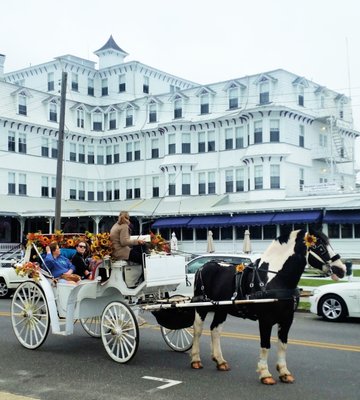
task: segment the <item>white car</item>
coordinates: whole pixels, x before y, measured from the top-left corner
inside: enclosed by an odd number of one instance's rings
[[[360,317],[360,281],[353,281],[355,282],[337,283],[320,286],[313,290],[312,294],[309,298],[310,304],[311,305],[310,310],[313,313],[323,317],[326,321],[339,321],[343,320],[347,317]]]
[[[180,295],[189,297],[193,297],[194,283],[194,279],[196,271],[206,263],[211,261],[222,262],[236,265],[239,264],[244,264],[245,266],[253,262],[261,256],[260,254],[244,253],[209,253],[202,255],[198,256],[191,260],[186,264],[186,281],[178,286],[176,290],[170,293],[170,295]]]
[[[26,276],[22,277],[17,275],[15,270],[9,262],[0,262],[0,299],[8,297],[18,286],[21,283],[29,279]]]

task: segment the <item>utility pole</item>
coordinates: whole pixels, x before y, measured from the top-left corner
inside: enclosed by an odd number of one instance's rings
[[[61,208],[62,186],[63,155],[64,139],[65,113],[66,97],[67,76],[67,72],[62,72],[61,95],[60,117],[59,126],[58,148],[57,157],[57,161],[56,184],[56,192],[55,215],[55,223],[54,230],[61,230]]]

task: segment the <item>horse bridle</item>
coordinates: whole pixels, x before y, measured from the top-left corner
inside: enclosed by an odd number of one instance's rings
[[[329,253],[326,247],[323,243],[315,243],[308,248],[307,257],[307,263],[311,266],[326,273],[329,276],[333,274],[332,268],[331,264],[335,261],[340,259],[340,254],[335,254],[334,256],[330,257]],[[322,270],[324,266],[329,266],[327,271]],[[313,263],[316,264],[318,265],[313,265]]]

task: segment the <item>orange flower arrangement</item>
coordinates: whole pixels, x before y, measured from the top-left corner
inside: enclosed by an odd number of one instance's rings
[[[243,263],[239,263],[241,264],[236,265],[236,272],[239,273],[243,272],[244,268],[245,270],[245,265]]]
[[[102,259],[107,256],[111,256],[112,248],[112,244],[110,238],[110,234],[107,232],[95,234],[88,232],[85,233],[87,239],[90,241],[90,251],[93,259],[98,260]]]
[[[314,247],[317,241],[317,238],[313,235],[311,235],[307,233],[304,239],[304,242],[307,248]]]
[[[23,264],[17,264],[15,270],[17,275],[21,276],[22,277],[28,276],[30,278],[34,279],[35,283],[40,281],[40,267],[38,263],[32,262],[28,261],[30,262],[26,262]]]
[[[149,245],[149,249],[154,252],[158,252],[170,253],[170,247],[169,242],[164,239],[160,234],[155,234],[151,231],[150,234],[151,241]]]
[[[63,248],[74,248],[79,241],[86,240],[86,235],[79,234],[73,235],[75,234],[67,234],[57,230],[54,234],[44,234],[40,231],[35,233],[28,233],[27,238],[27,245],[34,243],[40,252],[43,252],[50,243],[54,241],[58,242],[59,246]]]

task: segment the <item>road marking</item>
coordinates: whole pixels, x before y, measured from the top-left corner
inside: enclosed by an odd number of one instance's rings
[[[149,390],[146,392],[153,393],[156,391],[168,388],[172,386],[178,385],[178,384],[182,383],[182,381],[172,380],[163,378],[147,376],[143,376],[142,378],[144,379],[153,380],[160,382],[166,382],[165,384]]]

